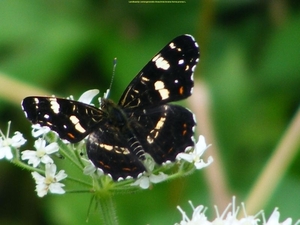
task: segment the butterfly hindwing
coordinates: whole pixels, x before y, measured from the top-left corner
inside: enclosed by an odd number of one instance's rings
[[[101,169],[105,174],[110,174],[114,180],[118,180],[120,178],[124,178],[131,177],[135,178],[146,170],[143,164],[140,160],[132,151],[127,139],[124,135],[120,133],[116,133],[113,127],[106,127],[107,129],[98,128],[98,129],[89,135],[87,142],[87,153],[89,158],[93,163],[97,167]]]
[[[131,118],[138,121],[132,124],[134,133],[146,152],[150,154],[157,164],[161,164],[168,161],[174,161],[178,153],[185,151],[189,147],[194,145],[193,135],[194,133],[194,128],[196,124],[193,113],[181,106],[167,104],[153,109],[144,110],[141,112],[136,111]]]

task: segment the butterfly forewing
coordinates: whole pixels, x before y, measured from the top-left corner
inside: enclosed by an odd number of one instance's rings
[[[131,82],[124,92],[120,99],[119,104],[120,105],[126,108],[139,108],[152,107],[174,101],[184,99],[191,95],[193,86],[194,85],[193,78],[194,69],[199,59],[199,48],[193,37],[189,35],[183,35],[174,39],[168,44],[158,53],[153,57]]]
[[[31,96],[25,98],[22,102],[22,107],[25,112],[27,118],[34,124],[39,124],[42,126],[48,126],[52,130],[58,133],[61,139],[65,139],[73,143],[79,142],[90,133],[91,133],[95,126],[99,126],[101,121],[104,119],[102,111],[90,105],[75,101],[66,99],[51,97],[43,97]]]

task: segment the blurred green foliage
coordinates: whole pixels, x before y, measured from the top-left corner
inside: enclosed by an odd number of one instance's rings
[[[173,38],[184,33],[189,33],[195,36],[201,48],[201,60],[195,75],[196,80],[202,78],[208,84],[212,98],[212,116],[223,162],[225,166],[231,192],[243,201],[299,106],[300,98],[299,90],[300,84],[300,1],[250,1],[234,0],[206,1],[187,0],[185,4],[130,4],[126,1],[66,0],[28,1],[2,0],[0,4],[0,71],[8,76],[38,87],[60,96],[68,96],[72,94],[76,97],[88,89],[98,88],[102,93],[108,88],[112,74],[112,62],[114,57],[118,58],[116,74],[112,87],[111,98],[116,101],[129,82],[157,51]],[[0,224],[52,224],[85,224],[90,197],[86,194],[51,195],[39,200],[34,191],[34,182],[28,172],[21,170],[2,160],[0,166]],[[173,224],[182,217],[175,207],[180,204],[184,209],[189,209],[187,200],[191,199],[195,205],[202,204],[210,206],[210,214],[214,215],[208,189],[201,171],[181,180],[155,185],[153,189],[127,195],[115,196],[117,212],[121,224]],[[300,159],[298,155],[265,210],[267,215],[277,206],[280,210],[282,219],[291,216],[294,220],[300,218],[300,182],[299,167]],[[24,117],[20,107],[0,96],[0,126],[5,132],[7,121],[12,120],[12,131],[19,130],[29,136],[29,124]],[[88,224],[98,224],[97,211],[92,211]],[[27,148],[32,148],[32,142],[28,141]],[[0,88],[6,85],[2,82]]]

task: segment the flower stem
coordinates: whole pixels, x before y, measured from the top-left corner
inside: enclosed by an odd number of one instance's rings
[[[33,171],[37,172],[41,174],[45,174],[45,171],[41,169],[36,168],[28,165],[24,163],[17,158],[14,159],[10,161],[17,166],[18,166],[29,171],[33,172]]]
[[[85,186],[89,188],[92,188],[92,185],[89,183],[81,179],[73,178],[75,177],[68,176],[66,179],[73,182],[84,185]]]
[[[112,195],[110,194],[103,194],[100,196],[99,194],[96,198],[98,209],[99,209],[100,217],[102,224],[107,225],[118,225],[118,222],[115,209],[114,203],[112,199]]]

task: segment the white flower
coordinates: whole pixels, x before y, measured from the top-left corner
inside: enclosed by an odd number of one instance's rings
[[[100,107],[100,109],[103,103],[103,99],[107,99],[110,93],[110,89],[107,89],[105,93],[104,92],[103,97],[99,97],[98,100]]]
[[[88,160],[88,164],[84,167],[83,172],[86,175],[91,175],[95,173],[97,170],[97,175],[100,176],[102,176],[104,174],[102,170],[101,170],[96,167],[95,166],[90,160]]]
[[[270,217],[266,223],[263,211],[261,211],[255,215],[247,215],[246,210],[244,204],[241,204],[243,209],[244,214],[244,218],[238,218],[238,214],[240,207],[235,207],[235,197],[233,197],[232,203],[229,204],[221,215],[220,215],[216,206],[216,211],[217,217],[213,221],[209,221],[205,215],[206,209],[204,206],[200,205],[195,208],[189,200],[193,212],[191,220],[182,209],[178,205],[177,207],[182,215],[182,220],[178,223],[174,225],[199,225],[197,224],[206,225],[256,225],[260,224],[265,225],[292,225],[292,218],[287,218],[284,222],[280,223],[279,220],[279,213],[275,207],[275,209]],[[258,216],[262,215],[263,219],[261,221]],[[299,223],[299,220],[298,220],[295,225]]]
[[[211,156],[209,157],[207,162],[206,163],[200,158],[205,151],[210,145],[206,145],[204,136],[200,135],[199,138],[199,139],[194,148],[193,151],[192,151],[185,153],[179,153],[176,158],[179,160],[182,159],[191,163],[194,163],[196,169],[200,169],[207,166],[213,162],[213,158]]]
[[[108,98],[110,92],[110,88],[109,90],[108,88],[104,94],[103,98],[106,99]]]
[[[151,172],[154,170],[155,164],[153,158],[146,153],[144,156],[145,156],[144,164],[147,169],[147,172],[142,174],[135,182],[130,185],[133,186],[139,186],[143,189],[147,189],[150,187],[151,183],[158,183],[163,181],[167,179],[168,177],[169,176],[163,173],[164,172],[160,172],[158,173],[160,174],[156,175]]]
[[[190,200],[189,203],[191,206],[193,210],[193,212],[192,219],[190,220],[184,211],[178,206],[177,207],[180,212],[181,212],[182,216],[182,220],[179,224],[177,223],[174,225],[188,225],[199,224],[203,225],[210,224],[212,223],[208,221],[207,218],[204,213],[205,213],[206,209],[205,207],[201,205],[196,207],[195,209]]]
[[[57,143],[52,143],[46,146],[46,141],[43,139],[39,138],[39,139],[35,141],[34,147],[36,148],[36,151],[32,150],[26,150],[21,152],[22,156],[21,157],[22,160],[28,160],[28,164],[32,164],[34,166],[32,167],[37,167],[41,162],[45,164],[52,163],[53,163],[53,161],[50,157],[49,155],[58,151],[59,149],[59,147]]]
[[[96,172],[97,169],[91,161],[89,161],[88,165],[85,166],[83,170],[83,173],[86,175],[91,175]]]
[[[167,175],[162,172],[161,172],[157,175],[153,174],[147,175],[143,175],[139,178],[133,183],[132,182],[131,186],[139,186],[143,189],[148,189],[151,183],[158,183],[163,181],[167,179],[168,177]]]
[[[39,124],[33,124],[32,127],[32,135],[35,139],[36,138],[43,135],[48,133],[48,131],[49,133],[51,129],[50,128],[46,126],[42,126]]]
[[[86,104],[90,104],[91,103],[93,98],[99,93],[99,90],[97,89],[93,89],[89,90],[85,92],[79,97],[78,101]]]
[[[36,184],[36,190],[39,197],[41,197],[45,196],[48,192],[49,191],[52,193],[60,194],[64,194],[65,192],[63,188],[65,185],[61,183],[58,182],[67,177],[67,176],[64,171],[64,170],[59,171],[57,175],[55,175],[57,169],[55,164],[46,164],[45,177],[36,172],[32,172],[32,175],[35,180]]]
[[[13,137],[11,138],[9,138],[10,125],[10,122],[8,122],[8,127],[6,137],[0,129],[0,159],[6,158],[6,159],[10,160],[13,158],[12,149],[10,148],[19,148],[26,143],[26,139],[23,138],[23,134],[17,131],[15,132]]]
[[[292,219],[290,218],[288,218],[284,221],[280,223],[279,221],[280,213],[278,212],[278,208],[275,208],[273,212],[266,223],[264,220],[264,225],[291,225],[292,223]]]

